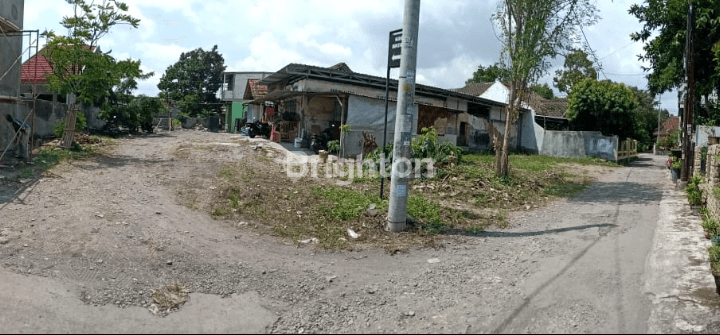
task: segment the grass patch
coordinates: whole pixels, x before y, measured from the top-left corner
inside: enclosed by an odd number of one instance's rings
[[[376,204],[377,211],[387,211],[388,202],[380,199],[378,195],[361,193],[356,191],[334,187],[326,188],[316,187],[312,189],[314,194],[323,198],[333,200],[334,204],[331,208],[323,207],[323,210],[327,212],[333,217],[343,220],[354,218],[359,216],[367,210],[372,203]]]
[[[544,194],[549,195],[560,197],[572,197],[578,195],[588,187],[590,183],[586,178],[582,183],[564,182],[558,183],[549,187],[544,190]]]
[[[33,176],[33,172],[32,168],[28,167],[26,167],[22,169],[19,175],[19,178],[24,179],[28,179],[32,177]]]

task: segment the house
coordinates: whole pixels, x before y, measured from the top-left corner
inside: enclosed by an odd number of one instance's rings
[[[47,87],[48,80],[47,78],[53,71],[50,60],[45,48],[42,48],[22,64],[21,81],[21,89],[20,94],[27,99],[35,99],[34,103],[35,115],[35,128],[34,132],[37,137],[45,138],[54,136],[53,129],[57,122],[65,118],[69,107],[66,103],[67,97],[50,91]],[[99,106],[86,106],[81,104],[80,110],[84,115],[87,121],[88,128],[92,130],[98,130],[102,128],[106,122],[97,118],[101,111]],[[101,53],[100,47],[94,47],[93,51],[96,53]]]
[[[255,82],[269,76],[271,72],[223,72],[223,85],[221,88],[221,100],[225,106],[225,115],[223,119],[226,126],[226,131],[231,132],[235,131],[235,119],[246,119],[246,113],[247,101],[245,97],[248,80],[252,79]]]
[[[282,137],[289,141],[299,138],[307,139],[329,127],[335,139],[340,139],[340,124],[347,124],[350,128],[342,143],[345,155],[353,157],[367,150],[366,137],[375,138],[374,146],[382,146],[385,121],[385,78],[355,72],[344,62],[327,68],[293,63],[286,66],[256,83],[267,87],[267,93],[263,98],[252,94],[253,100],[249,104],[254,118],[275,121],[280,125]],[[416,135],[426,127],[435,127],[442,139],[473,149],[482,150],[490,148],[493,134],[503,133],[504,128],[494,127],[490,115],[495,115],[502,121],[503,103],[460,92],[417,84],[415,92],[411,133]],[[398,80],[390,80],[390,97],[388,102],[387,127],[387,142],[392,143],[394,136]]]
[[[546,130],[567,130],[569,126],[568,120],[564,117],[567,110],[567,99],[556,99],[548,100],[531,91],[521,108],[517,126],[518,132],[516,137],[511,135],[511,143],[517,143],[516,148],[533,153],[540,153],[543,143],[544,135]],[[496,82],[470,83],[456,91],[476,96],[506,105],[509,100],[509,86],[496,80]],[[497,127],[504,127],[505,116],[503,110],[491,112],[490,121]]]

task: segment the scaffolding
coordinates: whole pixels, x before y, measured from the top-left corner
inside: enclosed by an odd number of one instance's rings
[[[17,130],[10,125],[6,124],[13,131],[13,136],[4,148],[0,154],[0,163],[2,162],[7,152],[11,147],[21,145],[21,139],[18,138],[22,132],[27,132],[29,127],[28,141],[25,145],[27,151],[25,155],[28,162],[32,161],[33,152],[36,146],[34,139],[36,102],[39,94],[38,87],[38,67],[36,62],[34,69],[33,80],[26,83],[22,83],[22,70],[23,64],[22,60],[27,51],[27,62],[31,61],[33,57],[39,57],[39,30],[22,30],[11,24],[0,17],[0,40],[5,40],[10,48],[12,55],[17,55],[13,62],[8,68],[4,69],[0,68],[0,82],[11,73],[13,69],[17,66],[20,70],[17,76],[17,92],[15,96],[6,96],[0,95],[0,102],[10,103],[16,105],[15,110],[21,109],[28,112],[23,116],[20,116],[22,122]],[[16,52],[13,45],[16,38],[21,40],[20,46],[21,52]],[[22,50],[23,41],[27,36],[28,46]],[[24,105],[27,108],[17,108]],[[16,113],[12,113],[14,119]],[[5,132],[3,128],[0,132]]]

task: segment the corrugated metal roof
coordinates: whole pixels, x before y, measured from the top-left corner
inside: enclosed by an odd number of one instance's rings
[[[287,83],[291,83],[302,79],[309,78],[353,84],[357,85],[384,89],[386,78],[353,72],[347,72],[340,69],[336,69],[300,64],[292,63],[260,81],[260,84],[271,85],[283,82]],[[429,86],[420,84],[416,84],[416,94],[419,95],[435,97],[452,97],[465,99],[478,104],[497,106],[502,106],[503,104],[487,99],[461,92]],[[398,80],[390,79],[390,90],[397,90]]]

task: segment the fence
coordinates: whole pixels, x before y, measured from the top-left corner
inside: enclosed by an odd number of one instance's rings
[[[620,143],[620,147],[618,151],[618,155],[617,160],[619,161],[624,160],[628,160],[633,157],[637,157],[637,140],[628,139]]]

